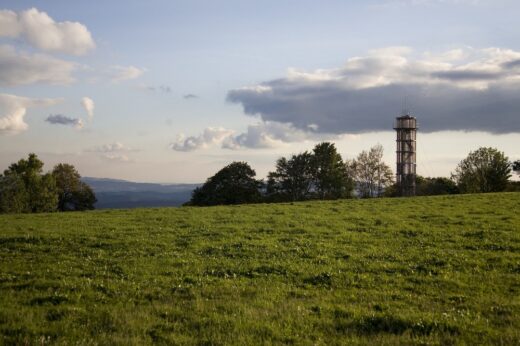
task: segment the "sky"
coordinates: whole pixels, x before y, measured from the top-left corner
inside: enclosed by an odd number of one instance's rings
[[[60,162],[72,163],[83,176],[163,183],[199,183],[233,161],[247,161],[262,179],[273,169],[277,158],[310,150],[321,141],[333,141],[344,159],[353,159],[361,152],[381,143],[385,152],[384,160],[395,170],[395,135],[392,122],[406,108],[418,119],[417,172],[425,176],[449,176],[456,166],[471,151],[483,146],[499,148],[512,160],[520,159],[520,2],[513,0],[393,0],[342,1],[270,0],[111,1],[103,2],[58,0],[48,1],[0,1],[0,171],[34,151],[45,163],[47,171]]]

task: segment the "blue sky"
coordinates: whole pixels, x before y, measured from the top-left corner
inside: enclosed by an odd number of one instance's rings
[[[418,147],[418,173],[428,176],[448,176],[462,158],[480,146],[496,146],[512,159],[519,159],[520,101],[516,100],[520,86],[520,28],[518,22],[519,2],[510,0],[376,0],[364,1],[115,1],[94,4],[86,1],[2,1],[0,16],[0,169],[34,151],[47,163],[47,170],[60,161],[74,164],[83,176],[106,177],[155,182],[200,182],[231,161],[247,160],[262,178],[273,168],[276,158],[310,149],[321,140],[334,140],[344,158],[350,158],[380,142],[385,150],[385,159],[393,168],[395,144],[391,120],[400,113],[404,97],[421,125]],[[87,97],[92,115],[83,103]]]

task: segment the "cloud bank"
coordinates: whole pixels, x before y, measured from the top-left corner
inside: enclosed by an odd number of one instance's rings
[[[507,133],[520,132],[520,52],[497,48],[479,49],[458,49],[435,55],[428,52],[415,59],[409,47],[393,47],[372,51],[365,57],[349,58],[344,66],[334,69],[322,69],[309,72],[290,69],[286,77],[251,86],[229,91],[227,97],[229,102],[241,104],[246,114],[259,116],[265,122],[276,122],[290,125],[302,131],[333,134],[352,133],[391,130],[393,120],[400,111],[405,97],[409,100],[423,132],[432,132],[446,130],[481,131],[493,133]]]
[[[8,94],[0,94],[0,134],[16,134],[26,130],[28,126],[24,119],[28,108],[34,108],[50,106],[62,101],[59,99],[35,99]]]
[[[0,37],[7,37],[17,39],[22,39],[34,47],[45,51],[65,53],[75,55],[82,55],[95,48],[95,44],[90,33],[84,24],[77,22],[72,22],[68,21],[60,22],[56,22],[46,13],[34,8],[18,12],[7,10],[0,10]]]
[[[84,125],[83,121],[81,119],[68,117],[64,115],[60,114],[56,114],[52,115],[51,113],[45,120],[47,122],[54,125],[62,125],[75,127],[77,129],[81,129]]]

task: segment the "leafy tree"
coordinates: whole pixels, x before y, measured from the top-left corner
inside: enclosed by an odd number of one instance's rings
[[[383,195],[385,197],[398,197],[400,196],[400,192],[397,183],[393,183],[390,185],[384,190]]]
[[[492,192],[504,191],[508,185],[508,181],[511,176],[511,168],[507,157],[501,152],[494,148],[490,148],[483,147],[469,153],[465,159],[460,162],[452,176],[462,193],[469,193]]]
[[[30,211],[29,202],[29,196],[26,190],[23,179],[17,175],[10,175],[4,176],[0,175],[0,213],[21,213]]]
[[[88,185],[81,181],[81,176],[72,164],[58,164],[53,169],[52,174],[55,179],[58,193],[58,210],[63,211],[75,211],[90,210],[94,209],[94,205],[97,200],[93,191]]]
[[[95,209],[94,204],[98,201],[92,189],[87,183],[81,182],[78,189],[72,193],[72,203],[75,207],[76,212],[77,211],[91,210]]]
[[[443,177],[439,177],[427,178],[417,175],[416,178],[416,195],[420,196],[433,195],[457,194],[460,192],[458,187],[454,181],[448,178]],[[399,197],[400,195],[399,190],[397,185],[395,183],[385,189],[384,196],[387,197]]]
[[[520,181],[509,181],[508,184],[507,189],[506,187],[505,191],[510,192],[520,192]]]
[[[189,205],[206,206],[216,205],[252,203],[260,201],[260,193],[259,188],[262,183],[254,178],[256,174],[254,170],[245,162],[233,162],[219,171],[213,176],[207,179],[204,185],[194,190]]]
[[[515,160],[517,161],[512,162],[512,168],[515,173],[519,175],[520,175],[520,160]]]
[[[378,144],[370,149],[369,151],[362,151],[354,161],[350,164],[351,168],[355,175],[355,179],[358,184],[359,191],[361,198],[375,197],[379,197],[383,195],[384,190],[390,186],[393,182],[393,173],[390,167],[382,161],[383,153],[383,147]]]
[[[57,210],[58,200],[58,195],[56,186],[56,182],[54,178],[51,173],[47,173],[40,176],[39,183],[35,185],[36,187],[34,191],[35,198],[31,200],[32,212],[38,213],[39,212],[51,212]]]
[[[42,174],[43,168],[43,162],[39,160],[36,154],[30,153],[27,160],[22,159],[17,162],[10,165],[8,169],[3,172],[5,176],[15,180],[19,177],[22,182],[28,197],[28,207],[26,211],[33,212],[47,212],[56,210],[58,199],[54,177],[50,174]],[[24,192],[20,192],[21,197]]]
[[[285,157],[277,160],[275,172],[270,172],[268,176],[267,191],[268,199],[280,201],[294,201],[303,200],[308,198],[313,184],[312,165],[313,155],[307,151],[297,155],[293,155],[288,161]]]
[[[520,181],[510,181],[509,180],[508,185],[505,191],[512,192],[519,192],[520,190]],[[511,162],[511,164],[512,170],[518,175],[520,176],[520,160],[515,160],[517,161]]]
[[[352,177],[348,174],[349,172],[335,146],[334,143],[324,142],[316,145],[313,150],[313,155],[311,165],[315,191],[320,199],[333,199],[345,197],[351,197],[354,185]]]
[[[425,178],[418,175],[416,178],[416,195],[421,196],[432,195],[436,195],[455,194],[459,193],[459,189],[454,181],[448,178],[443,177]]]

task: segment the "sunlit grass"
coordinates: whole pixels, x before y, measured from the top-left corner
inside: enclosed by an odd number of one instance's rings
[[[489,343],[511,345],[520,342],[520,193],[397,199],[357,200],[202,208],[112,210],[76,213],[0,216],[0,343],[117,344],[252,344],[273,343],[296,344],[476,344]]]

